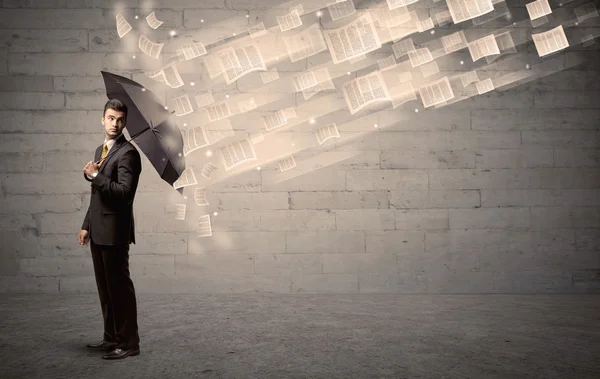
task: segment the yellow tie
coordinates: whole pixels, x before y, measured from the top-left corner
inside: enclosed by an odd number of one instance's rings
[[[108,152],[108,147],[106,143],[104,143],[103,148],[101,155],[101,160],[102,160],[107,156]]]

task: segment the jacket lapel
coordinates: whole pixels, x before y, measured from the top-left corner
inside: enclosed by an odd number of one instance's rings
[[[112,153],[115,152],[126,140],[124,134],[121,134],[121,136],[117,138],[114,145],[112,147],[109,151],[109,155],[102,163],[98,171],[99,173],[103,172],[104,168],[108,165],[108,163],[112,161],[118,153]],[[98,155],[98,160],[100,157],[100,155]],[[101,153],[101,149],[100,147],[100,151]]]

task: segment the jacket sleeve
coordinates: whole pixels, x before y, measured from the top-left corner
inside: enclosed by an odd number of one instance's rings
[[[88,209],[81,228],[83,230],[88,230],[89,232],[90,216],[90,211],[91,207],[92,206],[88,205]],[[102,146],[99,146],[96,150],[94,157],[99,156]],[[89,176],[84,172],[84,176],[87,177],[90,182],[92,181],[92,178]]]
[[[138,184],[141,171],[141,158],[139,152],[134,148],[126,152],[119,157],[118,166],[118,179],[116,182],[99,172],[91,183],[102,193],[106,194],[111,198],[124,204],[128,204],[132,203]]]
[[[88,206],[88,209],[81,228],[83,230],[87,230],[89,231],[90,213],[90,206]]]

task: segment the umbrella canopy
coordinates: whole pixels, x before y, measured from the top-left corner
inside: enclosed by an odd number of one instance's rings
[[[124,103],[128,109],[126,127],[131,137],[149,160],[161,178],[171,185],[177,180],[185,169],[185,158],[183,152],[183,139],[181,131],[172,119],[171,115],[160,102],[158,97],[138,83],[132,80],[109,72],[101,71],[104,79],[108,99],[117,99]],[[179,188],[179,192],[183,193],[183,188]]]

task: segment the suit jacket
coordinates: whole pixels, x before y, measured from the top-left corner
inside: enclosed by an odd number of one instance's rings
[[[96,244],[101,245],[123,246],[135,243],[134,228],[133,203],[139,180],[140,174],[142,170],[140,154],[134,146],[126,141],[125,135],[120,135],[109,152],[119,149],[104,160],[99,169],[97,176],[91,180],[91,198],[89,207],[82,226],[83,230],[88,230],[90,239]],[[100,159],[103,145],[99,145],[95,153],[95,162]]]

